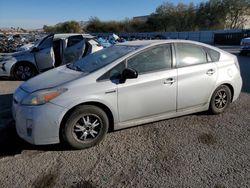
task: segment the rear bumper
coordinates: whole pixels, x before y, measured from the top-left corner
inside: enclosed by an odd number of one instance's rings
[[[232,86],[233,84],[234,92],[234,96],[232,102],[233,102],[237,99],[238,99],[239,96],[241,92],[242,86],[242,80],[241,76],[239,76],[235,78],[232,83],[233,83]]]

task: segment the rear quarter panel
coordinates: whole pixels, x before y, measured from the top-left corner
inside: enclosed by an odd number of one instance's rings
[[[221,53],[221,57],[219,62],[215,63],[217,64],[218,71],[218,75],[217,79],[216,88],[223,84],[230,84],[233,88],[234,91],[233,100],[234,102],[238,97],[240,93],[242,86],[242,81],[240,73],[240,71],[237,67],[235,63],[235,59],[236,57],[234,55]]]

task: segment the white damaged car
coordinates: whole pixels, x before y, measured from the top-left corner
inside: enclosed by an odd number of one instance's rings
[[[95,40],[95,38],[88,34],[50,34],[39,41],[29,50],[12,53],[0,54],[0,76],[5,76],[12,77],[19,80],[27,80],[37,74],[61,65],[71,63],[76,61],[89,54],[104,48]]]
[[[239,96],[242,86],[242,79],[240,73],[240,69],[237,57],[222,50],[212,46],[192,41],[182,40],[152,40],[148,41],[137,41],[121,43],[99,51],[71,64],[59,67],[39,75],[25,82],[17,88],[13,96],[12,113],[16,123],[16,129],[19,136],[26,141],[32,144],[39,145],[65,143],[74,148],[79,149],[94,146],[103,140],[108,130],[116,130],[153,122],[165,119],[208,110],[213,114],[219,114],[225,111]]]

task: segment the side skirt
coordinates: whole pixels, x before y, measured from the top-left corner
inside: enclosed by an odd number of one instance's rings
[[[123,122],[118,123],[114,125],[114,130],[118,130],[121,129],[135,126],[143,124],[145,124],[153,122],[167,119],[181,116],[189,114],[191,114],[208,110],[209,106],[209,103],[206,104],[201,106],[200,106],[183,110],[176,112],[170,112],[158,115],[151,116],[147,117],[144,117],[139,119],[135,119]]]

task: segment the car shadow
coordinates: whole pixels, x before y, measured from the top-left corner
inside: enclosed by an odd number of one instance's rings
[[[0,76],[0,81],[18,81],[14,79],[15,78],[4,76]]]
[[[34,151],[64,151],[69,150],[69,148],[61,144],[48,145],[40,146],[32,145],[26,142],[19,137],[16,132],[15,128],[0,128],[0,158],[17,155],[17,154],[21,154],[24,150],[27,151],[27,150]]]
[[[0,95],[0,119],[2,116],[6,116],[5,112],[8,111],[10,111],[11,108],[12,98],[13,95],[11,94],[4,94]]]
[[[8,94],[4,95],[0,95],[0,158],[7,156],[12,156],[17,154],[21,154],[23,150],[30,150],[51,151],[57,151],[68,150],[69,148],[60,144],[42,146],[38,146],[32,145],[24,141],[17,135],[15,127],[15,121],[13,120],[11,112],[12,94]]]

